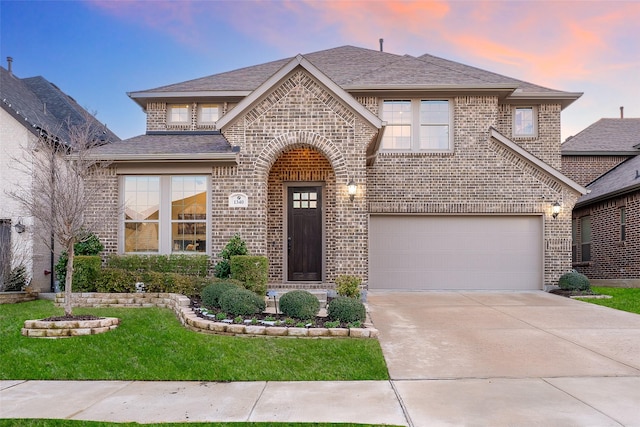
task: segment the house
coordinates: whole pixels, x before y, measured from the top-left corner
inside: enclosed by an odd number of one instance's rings
[[[360,276],[371,289],[545,289],[571,268],[571,211],[575,202],[587,190],[560,172],[560,112],[582,95],[554,90],[429,55],[417,57],[343,46],[128,94],[146,112],[146,134],[99,148],[94,154],[112,162],[110,169],[98,178],[107,200],[94,210],[113,212],[97,232],[109,253],[206,253],[215,258],[233,235],[239,232],[253,254],[268,256],[270,287],[328,288],[342,273]]]
[[[601,119],[562,144],[562,169],[564,173],[588,188],[590,193],[581,197],[577,202],[573,211],[573,264],[576,269],[590,278],[594,284],[640,286],[640,118],[622,118],[616,119]]]
[[[19,78],[13,74],[11,61],[9,57],[8,70],[0,66],[0,161],[0,181],[3,187],[0,196],[0,285],[7,278],[11,271],[21,266],[25,267],[27,280],[36,291],[47,292],[53,289],[53,266],[55,262],[54,256],[50,249],[52,245],[50,229],[47,224],[40,223],[13,198],[8,193],[12,191],[20,191],[29,194],[32,186],[32,175],[19,163],[30,160],[27,150],[36,150],[41,132],[55,132],[58,139],[62,141],[67,140],[69,126],[76,125],[90,116],[77,102],[43,77]],[[104,132],[101,137],[108,141],[120,140],[102,124]]]

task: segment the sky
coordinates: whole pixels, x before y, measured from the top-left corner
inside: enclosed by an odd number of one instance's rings
[[[28,1],[0,0],[0,63],[7,69],[6,56],[13,57],[13,73],[21,78],[41,75],[73,98],[123,139],[143,134],[146,124],[144,111],[128,97],[127,93],[163,86],[266,62],[345,45],[350,45],[378,50],[380,37],[384,39],[384,52],[417,56],[427,53],[554,89],[585,94],[562,112],[562,139],[575,134],[601,118],[618,118],[623,105],[625,117],[640,117],[640,0],[626,1],[605,0],[531,1],[519,0],[379,1],[305,0],[235,1],[193,0],[171,1],[137,0],[106,0]]]

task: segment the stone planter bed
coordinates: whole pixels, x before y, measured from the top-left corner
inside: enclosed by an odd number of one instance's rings
[[[62,320],[58,321],[40,320],[26,320],[21,331],[22,335],[30,337],[47,338],[59,338],[76,336],[91,335],[107,332],[116,328],[119,324],[119,318],[103,318],[91,320]]]
[[[279,326],[253,325],[226,323],[202,318],[192,309],[190,298],[181,294],[167,293],[73,293],[73,306],[90,307],[153,307],[170,308],[175,312],[181,324],[190,329],[195,331],[215,334],[230,335],[265,336],[312,337],[328,337],[378,338],[378,330],[367,324],[361,328],[306,328]],[[59,292],[56,296],[56,305],[61,306],[64,302],[64,294]]]

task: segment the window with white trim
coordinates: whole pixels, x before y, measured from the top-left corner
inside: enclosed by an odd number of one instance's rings
[[[168,105],[167,110],[167,119],[169,124],[190,124],[190,106],[187,104],[174,104],[172,105]]]
[[[381,149],[389,151],[424,152],[432,151],[436,152],[449,151],[453,150],[452,133],[452,113],[450,101],[445,99],[426,100],[422,99],[406,99],[404,100],[384,100],[382,104],[382,118],[387,124],[382,141]]]
[[[530,106],[528,107],[517,107],[514,109],[513,132],[514,137],[537,137],[537,109]]]
[[[202,253],[207,251],[208,232],[208,207],[209,193],[207,176],[187,176],[123,176],[122,181],[122,192],[124,199],[123,237],[121,242],[123,253]]]
[[[214,124],[219,118],[219,104],[200,104],[198,111],[198,122],[201,124],[208,124],[206,125]]]
[[[581,238],[581,261],[586,262],[591,260],[591,243],[592,239],[591,220],[591,216],[585,216],[580,219],[580,224],[581,228],[580,232]]]

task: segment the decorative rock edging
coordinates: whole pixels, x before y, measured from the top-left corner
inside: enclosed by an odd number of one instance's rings
[[[57,321],[29,320],[25,321],[24,326],[21,331],[22,335],[30,337],[49,338],[58,338],[75,336],[92,335],[103,333],[117,328],[119,324],[119,318],[103,318],[94,320],[75,320]]]
[[[17,291],[15,292],[0,292],[0,304],[11,304],[32,301],[38,298],[38,292],[31,292]]]
[[[192,301],[186,296],[179,294],[169,293],[74,293],[72,299],[73,306],[92,307],[152,307],[169,308],[173,310],[183,326],[191,330],[208,333],[226,335],[273,336],[306,337],[337,337],[378,338],[378,330],[374,328],[370,324],[366,324],[364,328],[312,328],[280,327],[270,327],[255,325],[231,324],[207,320],[198,316],[190,306]],[[58,293],[56,297],[56,305],[61,306],[64,302],[64,293]]]

